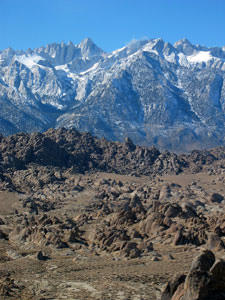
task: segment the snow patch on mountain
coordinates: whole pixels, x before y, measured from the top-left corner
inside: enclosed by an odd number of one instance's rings
[[[22,55],[20,56],[16,56],[15,59],[16,60],[23,64],[29,68],[31,69],[35,66],[37,66],[39,61],[44,59],[40,56],[38,55]]]
[[[207,62],[213,58],[210,52],[211,51],[199,51],[192,55],[188,56],[187,55],[187,60],[191,63],[196,63]]]
[[[65,72],[68,73],[69,71],[68,65],[66,63],[65,65],[61,65],[55,66],[56,71],[57,70],[60,70]]]

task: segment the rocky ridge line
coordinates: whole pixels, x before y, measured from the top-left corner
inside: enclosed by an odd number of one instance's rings
[[[134,145],[131,139],[127,138],[124,143],[112,142],[94,137],[88,133],[81,133],[73,129],[68,130],[63,128],[58,130],[50,129],[43,133],[31,133],[33,134],[20,133],[7,137],[0,136],[0,164],[1,178],[3,178],[4,171],[25,169],[30,165],[55,167],[67,169],[80,173],[96,171],[113,172],[120,174],[137,175],[135,176],[148,175],[178,174],[188,170],[196,173],[201,171],[214,163],[220,165],[220,172],[224,166],[224,147],[201,151],[196,150],[187,155],[180,155],[166,151],[162,153],[154,147],[143,147]],[[215,168],[210,172],[217,172]]]

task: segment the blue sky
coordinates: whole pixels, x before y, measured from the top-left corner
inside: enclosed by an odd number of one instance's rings
[[[71,41],[77,44],[84,38],[89,37],[100,47],[106,51],[110,51],[120,48],[129,42],[134,39],[149,38],[162,38],[166,41],[173,43],[178,40],[184,37],[188,38],[192,43],[197,43],[207,46],[225,46],[225,0],[0,0],[0,49],[11,47],[15,49],[22,49],[33,48],[55,42],[66,42]]]

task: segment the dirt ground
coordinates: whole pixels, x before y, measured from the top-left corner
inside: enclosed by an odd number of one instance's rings
[[[158,299],[164,283],[172,277],[175,273],[180,272],[188,271],[193,258],[199,251],[188,247],[179,247],[175,249],[158,246],[159,252],[162,255],[163,259],[159,261],[152,261],[150,256],[130,260],[118,259],[113,258],[106,254],[105,256],[95,256],[88,251],[86,253],[77,251],[59,251],[59,253],[53,251],[49,260],[41,262],[36,259],[35,254],[28,250],[22,253],[18,253],[16,248],[7,245],[1,244],[1,257],[9,256],[14,259],[0,263],[0,274],[12,274],[16,285],[4,299],[81,299],[134,299],[132,300],[141,299],[145,300],[150,299]]]
[[[160,295],[165,283],[177,273],[187,273],[194,258],[204,246],[197,247],[193,245],[174,246],[170,244],[161,243],[160,239],[154,241],[154,251],[140,257],[131,259],[117,256],[104,251],[100,254],[87,247],[81,249],[74,247],[63,249],[56,249],[50,246],[46,247],[39,247],[30,243],[18,244],[10,240],[0,239],[0,291],[2,300],[14,299],[33,300],[85,300],[153,300],[160,299]],[[224,182],[217,176],[210,176],[204,173],[198,174],[158,177],[152,183],[148,177],[135,177],[101,173],[83,175],[81,182],[88,183],[83,191],[70,191],[66,190],[58,191],[56,197],[51,200],[56,202],[56,210],[48,212],[60,217],[62,213],[74,217],[84,211],[84,207],[92,203],[93,195],[92,182],[103,179],[115,179],[126,183],[140,185],[146,184],[157,185],[157,189],[168,183],[175,183],[184,188],[196,182],[209,196],[212,192],[225,193]],[[0,196],[0,217],[11,222],[14,227],[15,210],[23,210],[21,199],[25,196],[16,192],[1,191]],[[45,253],[47,259],[41,260],[37,258],[37,254],[40,249]],[[54,187],[47,186],[41,191],[43,195],[51,190],[54,196]],[[223,257],[225,251],[219,251],[217,255]],[[7,231],[7,226],[3,224],[0,229]],[[79,182],[80,178],[78,175],[75,179]]]

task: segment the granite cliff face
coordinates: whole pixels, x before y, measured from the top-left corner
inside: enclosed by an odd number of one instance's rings
[[[130,137],[135,144],[150,145],[154,144],[161,149],[167,149],[179,151],[188,151],[194,148],[206,148],[224,144],[225,110],[225,48],[208,48],[197,45],[192,45],[188,40],[184,39],[172,45],[160,39],[145,40],[133,42],[122,48],[111,53],[106,53],[99,49],[90,39],[86,39],[76,46],[72,43],[53,44],[33,50],[29,49],[25,52],[7,49],[0,52],[0,131],[6,135],[22,131],[28,132],[43,131],[51,127],[57,128],[61,127],[74,128],[83,131],[88,131],[97,136],[113,140],[123,141],[125,137]]]

